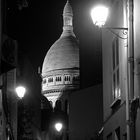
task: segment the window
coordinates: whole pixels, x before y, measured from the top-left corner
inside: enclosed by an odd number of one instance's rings
[[[61,77],[59,77],[59,81],[61,81]]]
[[[57,81],[61,81],[61,77],[56,77],[56,81],[59,82]]]
[[[53,82],[53,78],[48,78],[48,83]]]
[[[66,81],[70,81],[70,76],[65,76],[64,80]]]
[[[113,61],[112,68],[112,81],[113,85],[112,83],[113,96],[113,100],[114,100],[120,97],[120,83],[119,68],[119,41],[117,37],[113,40],[112,47],[112,61],[113,59],[112,63]]]

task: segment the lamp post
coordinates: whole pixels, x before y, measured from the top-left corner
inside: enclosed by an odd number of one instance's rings
[[[25,116],[25,110],[24,105],[23,98],[26,92],[26,88],[23,86],[17,86],[15,89],[16,93],[20,100],[20,102],[18,102],[18,116],[17,114],[18,120],[18,126],[17,124],[18,131],[17,138],[19,139],[20,138],[21,139],[22,138],[22,134],[23,134],[25,130],[24,129],[24,124],[22,127],[22,120]]]
[[[56,140],[60,140],[68,138],[68,134],[67,127],[68,129],[67,122],[68,124],[67,120],[68,122],[67,118],[67,114],[66,116],[65,112],[57,110],[55,110],[52,114],[50,121],[50,122],[49,126],[50,124],[50,129],[53,135]]]
[[[127,81],[126,98],[126,126],[127,136],[127,140],[132,140],[136,139],[134,137],[135,134],[134,134],[131,122],[132,121],[130,116],[131,116],[130,112],[133,112],[131,111],[130,110],[130,101],[132,101],[134,97],[134,77],[133,73],[134,69],[134,44],[133,25],[133,0],[128,0],[128,10],[127,8],[128,14],[126,15],[128,15],[127,19],[128,23],[128,28],[118,27],[104,27],[106,21],[108,16],[108,12],[109,12],[108,8],[104,6],[100,6],[102,5],[96,7],[91,10],[91,16],[94,24],[100,27],[100,28],[104,28],[109,30],[110,31],[118,37],[122,39],[127,39],[128,44],[127,53]],[[115,30],[119,30],[126,31],[125,34],[125,36],[128,31],[127,38],[122,37],[118,34],[115,34],[117,33],[113,31]]]
[[[55,139],[58,140],[62,140],[64,137],[64,126],[63,122],[59,121],[61,120],[56,120],[54,123],[53,128],[55,132],[54,131],[55,135]]]

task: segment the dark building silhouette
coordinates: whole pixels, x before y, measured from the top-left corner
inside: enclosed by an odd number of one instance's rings
[[[1,109],[1,119],[0,117],[1,122],[0,131],[1,131],[0,138],[4,140],[8,139],[12,140],[28,138],[29,139],[34,139],[38,136],[35,135],[40,131],[40,106],[41,90],[41,86],[40,84],[41,80],[38,74],[34,70],[26,54],[19,50],[17,52],[17,49],[18,43],[14,40],[8,37],[6,38],[8,38],[15,43],[16,51],[13,51],[17,53],[10,53],[10,48],[6,55],[3,51],[3,57],[6,56],[5,59],[3,58],[1,75],[0,76],[0,87],[1,85],[0,93],[1,99],[0,103]],[[26,96],[21,99],[19,99],[16,93],[15,88],[20,85],[21,85],[25,87],[27,91],[25,95]],[[7,43],[7,49],[11,47],[11,43]],[[14,59],[7,59],[9,58],[16,58]],[[33,87],[35,86],[36,88]]]

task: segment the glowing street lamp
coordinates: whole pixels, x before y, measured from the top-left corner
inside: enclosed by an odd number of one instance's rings
[[[109,12],[108,8],[102,5],[99,5],[97,6],[92,9],[90,14],[92,19],[93,23],[100,28],[108,29],[108,30],[119,38],[122,39],[129,39],[125,36],[127,35],[128,28],[120,27],[106,27],[106,26],[104,27],[105,24],[109,14]],[[116,33],[115,30],[123,31],[122,32],[123,36]]]
[[[108,8],[104,6],[100,5],[96,7],[95,7],[92,9],[90,15],[91,13],[91,17],[92,19],[94,24],[100,27],[102,27],[105,23],[107,19],[108,15]]]
[[[61,122],[57,122],[57,124],[56,122],[54,126],[56,131],[59,132],[63,129],[63,124]]]
[[[22,86],[18,86],[18,88],[17,86],[15,90],[19,98],[22,99],[24,96],[26,92],[26,88]]]

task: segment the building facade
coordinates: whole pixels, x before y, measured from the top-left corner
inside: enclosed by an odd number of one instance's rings
[[[102,134],[100,133],[102,126],[103,120],[102,115],[103,117],[103,113],[102,94],[102,84],[97,84],[99,85],[94,85],[87,88],[81,89],[75,92],[72,92],[69,97],[69,105],[70,103],[69,110],[69,139],[72,140],[95,140],[102,140]]]
[[[2,88],[0,90],[0,99],[1,97],[0,106],[1,109],[0,114],[1,112],[0,121],[1,122],[0,129],[0,139],[6,140],[7,139],[17,139],[17,99],[15,94],[13,94],[14,92],[14,88],[16,83],[15,82],[15,77],[14,79],[15,73],[15,69],[11,70],[7,73],[1,75],[0,78],[1,86]]]
[[[140,136],[138,132],[140,126],[139,101],[139,63],[138,65],[140,55],[139,50],[139,41],[138,37],[139,33],[138,34],[139,27],[138,25],[140,21],[138,17],[139,10],[140,4],[138,0],[130,1],[132,0],[115,0],[113,1],[109,0],[105,2],[107,2],[110,8],[108,20],[106,24],[107,27],[112,27],[109,29],[102,29],[102,43],[103,65],[103,107],[104,113],[103,117],[104,121],[103,132],[103,140],[124,140],[128,139],[132,140],[136,140],[140,139]],[[117,28],[118,29],[112,29]]]
[[[0,104],[0,109],[1,107],[0,115],[1,113],[0,118],[0,139],[6,140],[7,139],[17,139],[17,101],[16,94],[14,94],[14,88],[16,84],[16,68],[17,52],[17,41],[12,39],[12,38],[4,34],[2,34],[1,52],[0,73],[0,99],[1,97]]]

